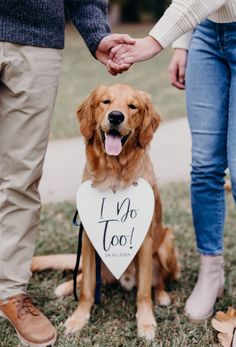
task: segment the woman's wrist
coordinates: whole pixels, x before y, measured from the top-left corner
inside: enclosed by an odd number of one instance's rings
[[[145,38],[147,42],[149,47],[151,47],[153,55],[153,56],[159,53],[163,48],[157,40],[150,35],[149,35]]]

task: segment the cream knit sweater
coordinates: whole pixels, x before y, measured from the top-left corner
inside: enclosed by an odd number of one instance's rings
[[[207,18],[215,22],[219,23],[236,22],[236,0],[173,0],[171,5],[167,9],[164,14],[158,22],[152,29],[149,34],[160,43],[163,48],[174,42],[173,46],[177,48],[187,48],[191,39],[192,31],[201,21]]]

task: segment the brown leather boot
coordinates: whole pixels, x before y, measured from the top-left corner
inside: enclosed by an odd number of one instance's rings
[[[0,316],[4,317],[12,324],[15,329],[19,339],[23,345],[33,347],[40,347],[53,346],[57,338],[57,334],[55,329],[50,322],[32,303],[30,298],[25,294],[20,294],[16,296],[11,297],[4,301],[0,301]]]

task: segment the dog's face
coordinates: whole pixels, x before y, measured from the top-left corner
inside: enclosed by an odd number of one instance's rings
[[[98,135],[104,151],[109,155],[118,156],[129,142],[138,144],[144,148],[150,141],[160,121],[160,118],[153,108],[150,96],[146,93],[135,89],[127,85],[122,85],[119,84],[111,86],[103,86],[97,87],[83,103],[79,107],[77,112],[80,123],[81,134],[88,140]]]

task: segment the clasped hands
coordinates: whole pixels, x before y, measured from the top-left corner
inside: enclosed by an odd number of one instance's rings
[[[128,70],[135,62],[142,61],[149,59],[160,52],[163,49],[159,42],[151,36],[147,36],[136,40],[127,34],[111,34],[106,36],[101,40],[99,45],[95,54],[96,58],[106,66],[109,73],[115,76],[116,75]],[[179,89],[185,89],[185,73],[187,58],[187,49],[177,48],[179,49],[175,49],[173,57],[169,66],[169,78],[172,85]]]
[[[163,49],[157,40],[150,36],[138,39],[133,38],[127,34],[110,34],[102,39],[97,49],[95,54],[96,58],[106,66],[109,73],[115,76],[116,75],[128,70],[135,62],[146,60],[152,57],[158,53]]]

